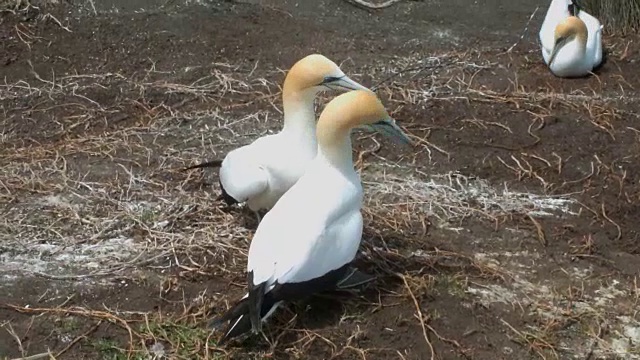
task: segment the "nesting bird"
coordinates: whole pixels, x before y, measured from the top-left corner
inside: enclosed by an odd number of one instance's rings
[[[602,33],[603,27],[597,19],[580,8],[575,0],[552,0],[541,28],[539,36],[543,58],[553,74],[559,77],[577,77],[586,75],[601,64],[603,56],[602,43]]]
[[[244,203],[253,211],[269,210],[278,200],[298,179],[302,175],[307,164],[315,157],[318,145],[316,139],[316,119],[314,109],[314,101],[317,94],[324,90],[345,90],[368,89],[345,75],[338,65],[321,54],[312,54],[298,61],[289,71],[284,81],[282,98],[284,114],[284,126],[279,133],[262,137],[247,145],[229,152],[222,161],[216,160],[189,167],[185,170],[207,167],[219,167],[219,181],[222,193],[221,198],[229,205]]]
[[[350,263],[354,260],[360,244],[363,228],[361,209],[363,201],[363,191],[359,176],[354,168],[350,135],[352,128],[358,127],[371,129],[409,144],[409,139],[390,117],[380,101],[372,91],[358,90],[340,95],[329,102],[320,116],[317,126],[318,152],[302,176],[280,199],[260,223],[250,246],[247,269],[248,273],[248,293],[223,315],[212,321],[212,326],[217,327],[229,321],[221,343],[250,331],[259,332],[263,323],[283,301],[298,300],[318,292],[334,289],[350,269]]]

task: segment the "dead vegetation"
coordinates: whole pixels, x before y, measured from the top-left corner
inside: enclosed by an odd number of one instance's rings
[[[549,144],[543,133],[557,112],[585,120],[582,127],[605,134],[610,141],[637,141],[638,133],[624,124],[622,104],[638,100],[615,91],[597,94],[530,87],[511,72],[502,88],[486,81],[502,70],[494,54],[447,52],[425,57],[407,57],[347,70],[356,80],[359,74],[370,74],[383,101],[418,143],[413,152],[403,155],[369,134],[358,134],[356,156],[367,196],[365,238],[359,264],[380,276],[376,284],[360,293],[313,301],[283,310],[270,325],[265,339],[250,339],[241,347],[219,348],[205,324],[213,312],[219,312],[242,293],[247,248],[255,224],[246,224],[239,211],[224,209],[216,200],[214,174],[179,170],[200,160],[221,157],[230,149],[278,128],[280,71],[268,71],[257,64],[214,63],[195,68],[163,69],[150,62],[144,74],[44,74],[31,67],[30,77],[0,86],[0,99],[5,110],[0,137],[0,197],[5,205],[0,226],[0,266],[5,284],[33,276],[79,289],[123,283],[139,288],[144,301],[162,304],[155,309],[132,311],[127,303],[87,305],[73,296],[63,298],[47,292],[27,304],[14,298],[0,307],[11,318],[0,323],[23,358],[70,358],[84,352],[112,359],[304,358],[312,353],[324,358],[422,358],[489,358],[473,335],[486,330],[450,328],[454,313],[490,315],[500,351],[515,358],[563,359],[573,355],[584,359],[638,358],[637,280],[590,261],[605,260],[594,235],[565,235],[579,218],[587,218],[595,227],[611,229],[619,241],[625,230],[599,195],[604,187],[615,187],[620,200],[629,202],[638,192],[628,184],[631,150],[616,160],[594,150],[579,158],[568,144]],[[34,329],[53,323],[52,333],[67,340],[28,344]],[[457,170],[464,146],[473,148],[471,158],[484,157],[463,174]],[[419,332],[420,349],[409,355],[398,338]],[[542,252],[549,248],[569,254],[556,265]],[[450,119],[453,108],[463,108],[464,116]],[[485,178],[474,172],[485,167],[492,169]],[[391,333],[389,342],[376,336],[376,332]],[[374,318],[382,330],[370,326]],[[29,130],[39,123],[38,134]]]
[[[606,31],[610,33],[621,33],[626,34],[637,31],[640,27],[640,1],[636,0],[584,0],[579,2],[582,7],[588,12],[599,19],[601,23],[605,25]]]

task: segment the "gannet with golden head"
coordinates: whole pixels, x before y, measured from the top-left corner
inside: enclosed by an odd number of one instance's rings
[[[298,179],[302,175],[307,164],[315,157],[317,149],[314,101],[317,94],[324,90],[343,90],[368,89],[345,75],[338,65],[321,54],[312,54],[298,61],[289,71],[284,81],[282,97],[284,114],[284,126],[279,133],[262,137],[249,144],[229,152],[222,161],[216,160],[189,167],[185,170],[196,168],[220,166],[219,181],[222,193],[220,197],[229,205],[237,203],[246,203],[249,208],[255,212],[270,209],[278,200]]]
[[[361,209],[363,201],[363,191],[360,179],[354,168],[350,135],[351,129],[357,127],[369,128],[409,144],[408,137],[389,116],[383,105],[373,92],[358,90],[340,95],[329,102],[320,116],[317,127],[318,152],[304,174],[280,199],[260,223],[250,245],[248,261],[248,293],[235,305],[223,315],[212,321],[212,326],[217,327],[229,321],[221,342],[246,333],[253,328],[254,333],[260,331],[261,325],[282,302],[301,299],[315,293],[336,288],[350,268],[350,264],[355,257],[360,244],[363,228]]]
[[[573,77],[584,76],[600,65],[603,59],[602,40],[602,31],[603,27],[597,19],[580,8],[576,0],[552,0],[539,34],[543,59],[554,75],[561,77]]]

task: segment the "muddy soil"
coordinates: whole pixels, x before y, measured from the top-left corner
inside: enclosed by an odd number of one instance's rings
[[[545,12],[531,1],[402,1],[384,10],[370,11],[341,0],[189,1],[113,0],[32,3],[38,6],[4,11],[0,17],[0,102],[2,110],[0,198],[3,217],[0,228],[0,357],[15,358],[49,351],[59,359],[179,358],[432,359],[640,359],[640,322],[637,281],[640,272],[640,155],[638,38],[606,36],[608,63],[591,77],[567,80],[553,77],[541,61],[536,35]],[[364,155],[363,181],[370,196],[360,265],[379,275],[377,283],[359,294],[316,299],[282,310],[268,331],[272,344],[254,338],[221,350],[206,329],[206,320],[243,294],[245,253],[255,225],[215,203],[215,174],[182,173],[176,169],[219,154],[279,126],[279,87],[285,70],[303,56],[317,51],[340,63],[345,72],[365,85],[374,86],[396,120],[421,142],[412,151],[388,145]],[[372,138],[358,135],[356,154],[376,146]],[[392,176],[396,185],[382,186]]]

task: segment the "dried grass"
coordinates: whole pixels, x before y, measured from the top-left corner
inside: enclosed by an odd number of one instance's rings
[[[578,2],[585,10],[600,20],[601,23],[605,25],[606,31],[610,33],[629,33],[637,31],[640,27],[640,0],[582,0]]]
[[[223,210],[208,183],[209,173],[178,171],[199,160],[221,156],[227,151],[279,127],[279,74],[258,68],[220,63],[199,71],[196,81],[181,81],[178,71],[165,71],[152,65],[140,79],[121,74],[41,74],[33,70],[31,78],[0,86],[0,99],[7,110],[0,138],[0,197],[7,205],[0,223],[1,268],[14,261],[11,273],[59,281],[136,280],[149,273],[162,274],[157,297],[165,300],[190,279],[219,277],[242,284],[247,248],[253,229],[244,227],[241,215]],[[122,343],[96,345],[96,350],[133,358],[163,353],[176,358],[200,359],[277,356],[283,353],[302,356],[319,347],[334,359],[349,353],[365,359],[373,355],[406,356],[394,349],[364,348],[359,341],[364,331],[355,319],[396,302],[411,310],[434,359],[447,348],[467,358],[471,352],[457,341],[444,337],[421,304],[443,275],[461,282],[508,283],[514,280],[508,270],[482,262],[471,252],[428,248],[425,236],[433,222],[440,228],[460,231],[469,217],[496,227],[511,219],[525,218],[533,224],[532,231],[545,245],[549,241],[542,218],[578,215],[569,194],[545,195],[546,190],[585,184],[597,173],[615,173],[614,167],[594,160],[591,174],[570,184],[552,184],[549,173],[559,174],[571,164],[569,159],[514,147],[510,156],[494,154],[492,159],[512,175],[515,182],[497,189],[487,180],[452,172],[433,175],[431,163],[456,157],[456,147],[432,139],[427,120],[399,119],[416,140],[415,154],[403,155],[391,149],[390,156],[401,156],[395,163],[381,158],[388,145],[372,136],[360,137],[357,144],[374,143],[356,155],[366,193],[366,234],[360,261],[375,270],[383,279],[373,292],[347,301],[340,326],[347,333],[340,337],[328,329],[299,328],[296,315],[284,312],[273,325],[268,348],[258,347],[220,349],[204,326],[211,311],[218,311],[238,294],[214,286],[192,298],[183,298],[173,304],[180,310],[137,313],[124,312],[114,308],[92,309],[76,306],[45,307],[3,304],[12,311],[33,316],[77,316],[90,320],[92,327],[76,335],[70,343],[49,353],[59,356],[90,340],[93,327],[116,326],[123,335]],[[471,53],[448,53],[438,57],[397,59],[348,73],[368,72],[378,80],[377,90],[392,113],[420,112],[431,102],[489,104],[527,113],[531,121],[523,130],[502,119],[459,118],[461,124],[525,137],[530,145],[539,143],[544,119],[557,107],[588,115],[594,127],[618,139],[616,97],[525,90],[515,82],[508,90],[491,89],[475,84],[485,71],[497,66]],[[544,334],[509,323],[508,329],[526,345],[543,355],[556,351],[555,324]],[[593,252],[593,240],[572,243],[573,256],[587,256]],[[529,178],[543,190],[537,195],[511,189]],[[600,221],[615,224],[605,207],[593,212]],[[45,125],[37,135],[22,124],[39,121]],[[122,97],[105,96],[107,88],[117,88]],[[389,245],[391,239],[401,239],[406,244],[399,248]]]

